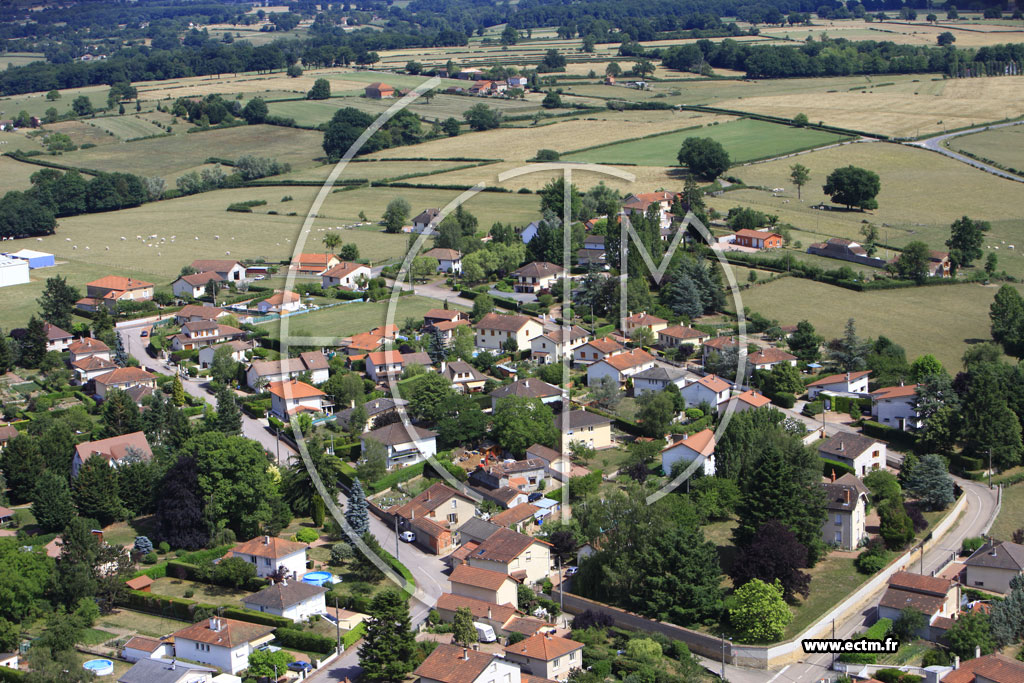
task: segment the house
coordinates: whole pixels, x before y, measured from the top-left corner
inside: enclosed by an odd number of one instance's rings
[[[519,234],[523,244],[528,244],[539,231],[539,221],[533,221],[522,229]]]
[[[361,289],[359,282],[364,278],[368,280],[372,277],[371,271],[367,266],[357,263],[344,261],[336,264],[320,273],[322,289],[333,287],[342,287],[354,290]]]
[[[449,380],[455,390],[464,393],[475,393],[481,391],[484,387],[488,378],[469,363],[459,360],[441,363],[441,374]]]
[[[424,325],[428,327],[433,326],[445,322],[454,322],[468,319],[465,313],[457,310],[445,309],[430,309],[424,316]]]
[[[510,662],[521,665],[523,669],[536,676],[551,680],[564,681],[568,678],[571,671],[582,669],[583,643],[566,638],[554,636],[548,633],[534,635],[513,645],[504,646],[505,658]]]
[[[424,253],[423,256],[436,259],[438,262],[438,272],[451,273],[461,273],[461,259],[462,255],[460,251],[446,248],[433,248]]]
[[[76,307],[83,311],[94,312],[102,305],[106,307],[110,312],[114,312],[118,302],[143,301],[152,300],[154,288],[153,283],[131,278],[110,275],[88,283],[86,287],[86,296],[76,302]]]
[[[664,391],[669,384],[673,384],[678,388],[682,389],[686,382],[688,374],[682,370],[672,367],[653,366],[633,376],[633,392],[635,397],[649,391]]]
[[[111,467],[117,467],[128,458],[129,463],[134,456],[146,460],[151,459],[153,454],[144,432],[140,431],[99,440],[80,443],[76,445],[72,461],[72,476],[76,475],[81,467],[88,458],[96,456],[104,458]]]
[[[222,282],[225,280],[219,274],[213,271],[208,271],[204,272],[186,275],[181,276],[172,283],[172,291],[177,298],[182,299],[198,298],[203,296],[206,292],[207,284],[211,282]]]
[[[879,601],[876,612],[878,619],[887,618],[897,622],[905,608],[912,607],[918,610],[926,617],[929,626],[938,618],[955,619],[960,609],[961,592],[959,583],[955,580],[917,574],[905,571],[895,572],[889,579],[887,587]],[[922,629],[921,636],[927,636],[927,631]]]
[[[160,658],[141,658],[137,660],[136,664],[118,678],[117,683],[211,683],[218,674],[215,669],[176,659],[170,659],[165,656]]]
[[[474,542],[477,546],[501,527],[478,517],[473,517],[465,523],[457,530],[460,538],[464,546]],[[466,557],[462,557],[459,561],[461,563]]]
[[[0,287],[12,286],[22,284],[30,283],[30,270],[28,262],[24,260],[3,255],[0,255]],[[75,303],[80,309],[85,305],[93,305],[91,300],[83,299]]]
[[[243,606],[248,609],[284,617],[297,623],[306,621],[311,616],[326,613],[325,596],[326,588],[296,580],[283,580],[274,583],[254,594],[246,596],[243,600]]]
[[[853,469],[855,476],[862,477],[874,470],[886,467],[886,445],[866,435],[846,432],[839,432],[818,446],[819,457],[839,462]]]
[[[173,643],[168,640],[163,640],[141,636],[134,636],[124,644],[120,657],[130,662],[152,659],[165,659],[173,654]]]
[[[510,486],[506,486],[496,489],[491,489],[483,486],[469,485],[470,489],[481,496],[481,498],[492,501],[502,508],[507,509],[523,503],[528,502],[528,494]]]
[[[822,391],[847,395],[868,395],[868,378],[870,370],[842,373],[828,376],[807,384],[809,399],[814,400]]]
[[[295,582],[306,572],[306,544],[266,535],[262,535],[235,545],[229,552],[230,557],[240,558],[255,565],[257,577],[289,578]]]
[[[475,345],[478,350],[496,352],[504,351],[506,342],[510,342],[515,345],[515,351],[521,351],[529,348],[529,341],[543,333],[543,325],[537,320],[528,316],[511,314],[507,315],[492,312],[484,316],[474,327],[476,334],[476,340]]]
[[[175,324],[180,325],[190,322],[212,322],[223,316],[229,315],[228,311],[221,308],[207,305],[187,304],[174,314]]]
[[[62,352],[68,350],[74,337],[69,333],[50,323],[46,322],[43,326],[46,337],[46,351],[53,351]]]
[[[714,408],[720,403],[728,398],[731,384],[713,374],[709,374],[686,385],[681,391],[687,406],[696,407],[706,403]]]
[[[795,367],[797,363],[797,357],[781,349],[773,347],[766,347],[748,355],[747,360],[747,365],[748,371],[761,370],[769,370],[776,365],[785,364]]]
[[[527,78],[523,76],[513,76],[506,79],[507,84],[511,88],[525,88],[528,82]]]
[[[329,364],[326,356],[317,351],[299,353],[299,358],[288,358],[275,361],[253,360],[246,371],[246,380],[249,387],[255,389],[262,380],[269,383],[286,381],[297,378],[301,374],[309,372],[309,379],[312,384],[321,384],[329,379]]]
[[[807,253],[856,263],[868,266],[882,268],[887,264],[884,259],[869,256],[867,250],[860,244],[846,239],[834,237],[823,243],[813,243],[807,249]]]
[[[1024,545],[990,539],[976,551],[964,562],[966,569],[966,581],[965,585],[1003,594],[1009,594],[1011,579],[1024,573]]]
[[[558,363],[567,358],[571,359],[574,350],[586,343],[590,336],[588,331],[577,325],[572,325],[567,332],[562,325],[552,331],[544,333],[530,340],[532,360],[539,363],[546,364]]]
[[[905,431],[920,429],[923,425],[916,407],[917,401],[917,384],[909,385],[887,387],[871,392],[872,406],[871,416],[876,422]]]
[[[589,234],[584,238],[583,248],[588,250],[605,251],[606,248],[605,243],[605,236],[600,234]]]
[[[645,310],[635,313],[631,313],[625,320],[626,327],[625,332],[626,336],[632,338],[633,334],[639,329],[648,329],[655,337],[658,332],[668,327],[668,321],[659,317],[648,314]]]
[[[365,87],[364,91],[365,97],[373,99],[378,99],[393,98],[395,95],[395,89],[391,86],[387,84],[379,82],[375,82]]]
[[[622,206],[622,213],[626,216],[637,214],[643,216],[651,206],[656,206],[659,213],[659,228],[671,228],[672,218],[671,208],[677,196],[675,192],[660,191],[656,192],[633,194],[627,195]]]
[[[341,263],[339,258],[333,254],[323,253],[301,253],[292,260],[291,265],[299,274],[312,275],[319,275]]]
[[[929,276],[935,277],[946,278],[951,277],[952,263],[948,252],[936,251],[929,251],[929,259],[928,264]]]
[[[413,671],[421,683],[519,683],[522,677],[518,666],[498,655],[465,648],[455,645],[441,644]]]
[[[175,656],[220,668],[225,673],[236,674],[248,668],[248,657],[256,648],[273,640],[273,627],[219,617],[212,617],[174,632]]]
[[[577,365],[588,365],[604,359],[608,356],[623,352],[625,348],[623,345],[608,336],[585,343],[573,351],[573,363]]]
[[[244,336],[245,332],[238,328],[210,321],[200,320],[200,321],[184,323],[181,327],[181,333],[171,336],[171,349],[175,351],[197,349],[210,345],[230,340],[238,339]]]
[[[576,264],[582,267],[599,267],[604,268],[607,264],[607,253],[603,250],[588,249],[584,248],[576,251]]]
[[[405,362],[401,353],[393,350],[371,352],[367,355],[365,361],[365,370],[367,377],[376,383],[382,383],[400,378]]]
[[[960,667],[950,672],[942,679],[942,683],[1018,683],[1024,679],[1024,662],[1014,659],[1002,654],[995,653],[979,657],[960,663]]]
[[[15,252],[4,253],[3,255],[13,258],[22,260],[28,263],[30,271],[38,268],[53,267],[55,264],[55,258],[53,254],[24,248]]]
[[[738,353],[739,349],[739,343],[736,337],[724,336],[719,336],[706,340],[702,345],[702,355],[701,364],[706,366],[714,359],[726,352],[727,350]]]
[[[457,544],[456,530],[475,515],[475,501],[464,494],[442,483],[435,483],[403,505],[397,508],[389,509],[388,513],[396,516],[399,529],[415,531],[416,535],[416,543],[437,555],[446,555],[453,551]]]
[[[389,470],[397,466],[405,466],[417,463],[437,454],[436,439],[437,433],[430,430],[398,422],[365,432],[361,436],[361,444],[364,449],[367,439],[377,441],[386,447],[387,466]]]
[[[506,528],[499,528],[480,544],[476,550],[466,558],[470,567],[505,574],[518,581],[531,584],[539,583],[549,575],[551,568],[550,544],[516,532]],[[508,601],[494,600],[500,604]]]
[[[404,399],[395,399],[388,397],[381,397],[362,404],[363,409],[367,417],[366,428],[372,429],[378,420],[397,413],[399,408],[407,405],[408,401]],[[342,428],[347,428],[353,411],[355,407],[353,401],[351,406],[335,413],[335,420]]]
[[[459,71],[458,72],[455,77],[460,79],[471,80],[479,80],[483,78],[483,71],[477,68],[466,68]]]
[[[448,578],[451,584],[452,594],[501,605],[509,605],[518,608],[517,587],[519,583],[505,572],[484,568],[475,567],[468,564],[462,564],[455,567]]]
[[[201,259],[195,260],[190,264],[192,269],[198,273],[209,272],[216,272],[224,281],[237,282],[245,280],[247,275],[247,268],[237,260],[221,259]]]
[[[343,345],[347,354],[352,355],[367,353],[376,350],[384,343],[385,339],[389,339],[394,340],[398,332],[398,327],[394,324],[379,326],[369,331],[357,334],[343,341]]]
[[[528,458],[524,460],[507,460],[494,464],[482,464],[469,474],[469,484],[494,489],[509,487],[528,493],[538,490],[545,480],[546,462],[539,458]]]
[[[747,390],[718,404],[718,412],[722,414],[730,405],[734,405],[734,412],[742,412],[748,410],[754,410],[771,405],[770,399],[754,390]]]
[[[18,429],[9,424],[0,425],[0,452],[5,447],[10,440],[19,435]]]
[[[449,348],[453,341],[458,327],[471,327],[472,323],[468,320],[464,319],[449,321],[443,321],[431,324],[427,330],[439,336],[444,348]]]
[[[437,225],[439,222],[440,210],[436,208],[428,208],[413,218],[412,225],[412,233],[421,234],[425,232],[436,232]]]
[[[509,528],[520,533],[529,534],[536,530],[538,521],[536,514],[542,509],[537,506],[529,503],[522,503],[513,507],[496,514],[492,516],[491,521],[496,524],[503,527]]]
[[[611,419],[583,410],[574,410],[554,416],[555,427],[561,432],[562,453],[568,453],[572,443],[579,442],[596,451],[613,446],[611,435]]]
[[[825,494],[827,517],[822,527],[822,540],[826,545],[835,546],[845,550],[856,550],[867,536],[866,527],[866,511],[870,493],[866,486],[855,476],[848,473],[831,482],[820,484]]]
[[[258,303],[257,308],[260,314],[292,312],[304,308],[299,294],[291,291],[281,291],[274,294],[268,298]]]
[[[271,414],[283,420],[289,420],[293,415],[301,412],[318,413],[332,413],[333,404],[327,397],[325,393],[310,385],[294,379],[285,381],[271,382],[268,386],[268,390],[271,395]]]
[[[480,80],[475,82],[473,86],[471,86],[469,90],[470,94],[482,96],[490,95],[494,89],[494,85],[492,81],[486,80]]]
[[[539,294],[550,289],[554,284],[565,272],[564,268],[549,262],[535,261],[512,271],[511,275],[515,277],[514,292]]]
[[[707,476],[713,476],[715,472],[715,462],[714,451],[716,443],[714,433],[711,429],[705,429],[692,435],[672,435],[668,445],[661,450],[662,471],[667,476],[671,476],[674,467],[681,462],[689,464],[696,460],[700,462],[703,474]]]
[[[676,348],[684,344],[688,344],[694,347],[699,346],[711,338],[708,334],[687,326],[675,325],[676,326],[665,327],[657,332],[657,341],[665,349]]]
[[[783,243],[783,239],[781,235],[773,232],[757,230],[753,230],[744,228],[735,232],[734,237],[734,245],[741,246],[760,250],[781,248]]]
[[[79,384],[86,384],[97,377],[110,372],[118,367],[115,363],[100,355],[96,355],[73,361],[70,364]]]
[[[495,631],[496,635],[505,636],[509,634],[506,627],[519,615],[517,609],[510,604],[501,605],[474,598],[445,592],[439,597],[435,607],[444,623],[450,623],[454,621],[455,613],[462,608],[469,609],[475,622],[490,625]]]
[[[585,468],[572,464],[569,458],[555,450],[541,444],[533,444],[527,449],[525,454],[527,459],[541,459],[545,465],[545,474],[558,481],[565,482],[570,476],[579,476],[589,473]]]
[[[104,400],[111,390],[117,389],[128,391],[136,387],[152,390],[156,388],[156,376],[140,368],[128,366],[130,367],[121,367],[98,376],[94,378],[95,394]]]
[[[207,369],[211,367],[216,353],[218,349],[225,348],[229,350],[231,359],[236,362],[241,363],[247,361],[247,352],[253,350],[256,346],[256,341],[251,341],[233,340],[201,348],[198,355],[199,364],[201,369]]]
[[[609,377],[621,385],[628,379],[643,371],[655,367],[655,358],[642,349],[630,349],[607,357],[591,364],[587,368],[587,386],[594,386],[604,377]]]

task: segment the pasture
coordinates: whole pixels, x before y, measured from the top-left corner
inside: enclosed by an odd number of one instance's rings
[[[68,120],[45,125],[42,129],[45,133],[62,133],[68,135],[74,144],[80,147],[85,144],[90,144],[98,146],[105,146],[117,144],[118,139],[101,127],[92,124],[91,120]],[[72,154],[63,151],[61,155]]]
[[[428,208],[442,208],[461,194],[460,190],[451,190],[411,188],[373,187],[335,193],[331,194],[320,211],[320,216],[326,216],[337,224],[350,224],[357,221],[360,210],[364,211],[370,220],[379,220],[389,202],[396,197],[404,197],[411,205],[410,223],[413,216]],[[531,221],[540,218],[539,198],[532,194],[496,193],[480,192],[465,203],[465,209],[478,217],[480,230],[486,232],[494,222],[511,223],[515,225],[526,225]],[[368,237],[396,237],[365,232]],[[407,236],[398,236],[404,249]],[[489,173],[489,165],[479,169],[485,174]],[[367,254],[380,250],[371,246]],[[423,182],[433,182],[432,177]]]
[[[784,326],[807,319],[827,340],[841,336],[848,317],[856,320],[858,333],[864,338],[885,335],[905,348],[909,361],[928,352],[934,354],[947,369],[954,372],[961,367],[960,358],[970,344],[990,339],[989,307],[998,287],[968,284],[863,292],[857,292],[821,283],[789,277],[743,291],[743,302],[752,311],[780,321]]]
[[[31,185],[29,178],[33,174],[43,168],[40,166],[17,161],[9,157],[0,157],[0,186],[8,190],[23,190],[28,189]]]
[[[1024,126],[1011,126],[952,138],[946,143],[950,148],[956,151],[966,152],[995,162],[1008,168],[1024,169]]]
[[[24,66],[31,63],[39,61],[45,61],[45,55],[41,53],[19,52],[9,52],[0,55],[0,66],[5,69],[7,68]]]
[[[677,154],[684,140],[691,137],[710,138],[722,144],[734,163],[772,156],[782,155],[796,150],[836,143],[847,138],[836,134],[747,119],[741,119],[698,129],[681,131],[638,140],[619,143],[563,156],[565,161],[581,161],[593,163],[629,163],[644,166],[670,166],[678,163]]]
[[[31,93],[0,98],[0,118],[12,118],[18,115],[20,111],[25,111],[31,116],[43,117],[48,109],[53,108],[61,115],[68,113],[71,109],[71,105],[74,99],[82,95],[88,96],[95,110],[106,106],[106,99],[109,88],[105,86],[92,86],[80,88],[70,89],[60,91],[61,98],[53,101],[46,99],[44,92]]]
[[[389,300],[376,302],[353,303],[320,310],[288,318],[288,336],[296,343],[301,343],[294,337],[317,336],[347,337],[385,324],[389,307]],[[400,326],[407,317],[422,319],[426,312],[433,308],[439,308],[442,304],[436,299],[414,295],[398,297],[393,322]],[[281,321],[275,320],[262,325],[272,331],[270,336],[280,338]],[[466,310],[461,307],[449,305],[457,310]]]
[[[459,184],[470,185],[480,182],[517,191],[521,188],[540,190],[548,181],[562,176],[561,170],[537,171],[501,182],[497,179],[501,173],[523,166],[523,162],[501,162],[474,168],[467,168],[420,178],[414,182],[429,184]],[[580,190],[585,190],[602,182],[624,194],[631,192],[650,191],[661,189],[678,189],[684,181],[684,172],[678,167],[630,166],[617,168],[635,175],[636,181],[621,180],[615,177],[595,172],[573,169],[572,181]]]
[[[809,36],[816,41],[825,35],[830,38],[843,38],[853,41],[873,40],[878,41],[890,41],[897,44],[929,46],[936,46],[938,34],[948,31],[955,36],[957,48],[975,48],[1007,43],[1018,43],[1024,41],[1024,31],[1020,26],[998,25],[987,20],[983,23],[975,21],[945,21],[945,10],[935,13],[943,19],[933,25],[924,20],[927,12],[919,13],[919,19],[915,21],[866,22],[860,19],[842,20],[819,20],[816,26],[770,27],[761,28],[761,36],[776,37],[803,43]]]
[[[137,138],[147,137],[155,135],[166,134],[165,130],[138,115],[123,115],[125,116],[101,117],[87,120],[90,124],[112,135],[122,141],[130,141]]]
[[[411,161],[352,160],[339,176],[339,180],[352,179],[363,179],[375,181],[417,174],[421,177],[442,173],[451,169],[466,165],[471,162],[456,161],[439,159],[435,160],[409,162]],[[333,169],[335,164],[325,164],[293,172],[279,176],[275,176],[274,180],[325,180]],[[432,179],[413,181],[431,183],[436,182]]]

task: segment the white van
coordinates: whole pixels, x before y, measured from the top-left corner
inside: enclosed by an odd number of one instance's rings
[[[489,625],[478,622],[472,622],[476,630],[479,641],[487,643],[494,642],[496,641],[496,636],[493,628]]]

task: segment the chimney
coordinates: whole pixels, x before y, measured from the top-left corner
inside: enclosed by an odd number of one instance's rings
[[[463,655],[462,659],[467,662],[469,658],[468,655],[468,648],[463,648]]]
[[[214,617],[210,617],[209,620],[209,629],[216,632],[218,630],[217,625],[217,619]]]
[[[524,379],[523,382],[523,386],[524,388],[528,388],[529,386],[529,379]]]
[[[831,472],[831,481],[834,483],[836,479],[836,476],[834,468],[833,468]]]
[[[425,492],[425,500],[430,502],[431,498],[431,494],[429,486],[428,488]]]
[[[851,375],[848,371],[846,374],[846,381],[849,382],[851,378]]]
[[[844,504],[849,505],[851,501],[850,489],[848,488],[844,488]]]
[[[960,668],[960,660],[959,656],[954,656],[953,667],[954,671]]]
[[[269,545],[270,543],[270,539],[269,535],[265,535],[263,540],[263,544],[265,545]]]
[[[975,659],[979,658],[981,657],[981,653],[980,646],[976,645],[975,648]]]
[[[685,441],[688,439],[688,433],[684,432],[682,435],[682,440]]]

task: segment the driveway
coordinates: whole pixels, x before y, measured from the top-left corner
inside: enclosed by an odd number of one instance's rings
[[[920,141],[906,143],[906,144],[932,150],[997,176],[1019,182],[1024,182],[1024,177],[1016,175],[951,150],[943,146],[946,141],[955,137],[988,130],[992,130],[1008,126],[1021,125],[1024,121],[1013,122],[984,126],[936,136]]]

